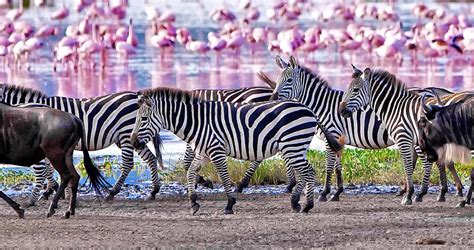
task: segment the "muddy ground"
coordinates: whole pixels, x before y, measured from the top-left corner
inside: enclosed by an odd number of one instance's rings
[[[428,195],[423,203],[417,203],[410,206],[400,206],[400,198],[390,194],[384,195],[344,195],[341,202],[318,203],[308,215],[291,213],[288,195],[238,195],[234,215],[222,215],[226,200],[223,195],[200,196],[201,209],[196,217],[191,215],[188,200],[184,197],[161,197],[155,201],[117,200],[110,204],[91,199],[81,199],[76,216],[69,220],[60,219],[66,207],[62,200],[60,211],[52,218],[46,219],[47,204],[43,203],[26,211],[26,219],[17,219],[15,213],[4,202],[0,200],[0,247],[136,247],[145,246],[168,247],[172,246],[189,247],[340,247],[352,246],[361,247],[416,247],[417,240],[429,238],[446,241],[445,246],[474,248],[474,206],[469,206],[463,209],[453,207],[460,198],[450,195],[446,203],[436,203],[434,195]],[[25,199],[15,198],[21,201]]]

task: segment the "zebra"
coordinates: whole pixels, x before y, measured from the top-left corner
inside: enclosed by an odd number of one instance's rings
[[[296,100],[310,108],[321,121],[340,141],[342,143],[360,148],[371,149],[376,149],[385,148],[395,144],[390,140],[388,132],[382,122],[370,108],[365,111],[356,112],[351,117],[347,118],[342,117],[339,113],[338,108],[344,94],[343,91],[332,89],[326,80],[314,73],[309,69],[299,65],[293,56],[290,57],[289,63],[285,62],[280,56],[276,56],[276,63],[283,70],[277,84],[274,82],[263,73],[259,71],[259,77],[265,82],[276,86],[272,99],[280,99],[284,100],[291,99]],[[339,196],[343,191],[343,185],[341,165],[335,151],[326,150],[326,175],[324,188],[318,197],[318,201],[327,201],[326,195],[330,193],[331,187],[331,178],[335,167],[336,171],[337,190],[329,201],[339,201]],[[454,165],[449,165],[448,167],[455,178],[458,189],[458,195],[462,197],[462,183],[454,169]],[[412,89],[418,93],[423,93],[427,90],[417,89]],[[445,94],[442,89],[433,89],[438,93]],[[425,177],[424,182],[426,188],[428,184],[428,178]],[[439,200],[444,200],[444,193],[441,193]],[[399,193],[403,194],[406,187]]]
[[[391,139],[395,142],[399,149],[403,159],[406,176],[407,187],[408,191],[402,201],[403,204],[411,204],[411,197],[414,191],[413,180],[414,149],[418,142],[419,133],[417,123],[423,114],[423,110],[421,106],[422,96],[416,94],[409,91],[403,82],[396,78],[396,76],[384,70],[373,70],[367,67],[363,72],[353,66],[354,72],[347,91],[344,95],[340,108],[341,115],[345,117],[351,116],[356,111],[370,106],[381,120],[385,123]],[[474,93],[466,92],[449,95],[445,95],[440,99],[447,104],[459,101],[473,96]],[[422,161],[424,166],[431,167],[432,163],[428,161],[424,153],[419,155]],[[436,98],[427,98],[427,102],[432,103],[437,102]],[[442,189],[446,188],[445,181],[442,185]],[[422,189],[422,193],[428,190]]]
[[[105,148],[113,144],[117,144],[121,150],[122,156],[121,175],[105,199],[109,201],[113,199],[115,195],[119,193],[130,171],[133,167],[133,147],[130,141],[130,134],[132,130],[138,108],[137,102],[138,98],[138,94],[134,92],[123,92],[91,98],[80,99],[57,96],[49,97],[44,93],[40,91],[16,85],[0,84],[0,101],[11,105],[15,105],[25,103],[35,103],[44,104],[77,116],[84,124],[86,143],[87,148],[92,151]],[[161,153],[156,149],[157,158],[147,146],[142,149],[137,150],[138,155],[145,161],[151,170],[152,182],[152,189],[150,194],[147,199],[154,199],[160,188],[160,178],[158,173],[157,162],[162,167]],[[37,177],[45,173],[49,181],[54,181],[53,186],[58,185],[52,176],[52,170],[45,170],[41,171],[43,165],[38,165],[33,168]],[[38,178],[29,203],[32,206],[38,198],[41,178]],[[159,136],[153,140],[156,148],[159,148]],[[77,150],[81,150],[82,140],[76,147]],[[49,165],[46,169],[52,169]],[[147,138],[148,141],[153,138]],[[52,193],[49,190],[47,194]]]
[[[227,170],[226,156],[243,160],[260,161],[273,155],[280,151],[287,166],[297,173],[298,181],[291,197],[292,208],[296,212],[300,211],[299,199],[304,185],[306,184],[306,205],[302,211],[307,212],[314,206],[313,199],[315,180],[314,170],[306,159],[306,153],[309,145],[319,123],[313,113],[303,105],[292,101],[264,102],[251,104],[247,104],[200,100],[187,91],[167,88],[157,88],[141,91],[142,96],[139,101],[139,109],[131,137],[132,142],[135,147],[140,148],[144,146],[138,133],[143,130],[154,135],[162,129],[168,130],[189,144],[197,156],[187,171],[188,187],[188,193],[193,214],[199,210],[200,206],[197,202],[197,195],[195,191],[195,174],[197,167],[210,160],[215,165],[219,176],[223,184],[228,201],[224,213],[233,215],[233,207],[237,200],[232,196],[231,183]],[[327,139],[334,150],[340,150],[340,145],[329,133]]]

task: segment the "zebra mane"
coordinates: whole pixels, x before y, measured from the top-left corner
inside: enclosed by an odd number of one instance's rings
[[[3,83],[5,84],[0,84],[0,94],[9,93],[20,93],[23,95],[29,94],[38,96],[40,98],[47,98],[48,96],[43,92],[42,91],[30,88],[17,85],[9,84]]]
[[[302,72],[309,75],[313,78],[315,79],[315,83],[321,84],[330,89],[332,89],[332,88],[327,81],[327,80],[315,73],[310,69],[304,66],[300,65],[297,66],[302,70]]]
[[[172,99],[180,99],[191,100],[195,99],[195,98],[191,92],[187,90],[177,89],[179,88],[160,87],[156,87],[158,88],[154,88],[143,90],[138,92],[139,95],[143,95],[145,97],[157,98],[165,97],[169,97]]]
[[[404,82],[399,79],[393,74],[385,70],[381,69],[376,69],[371,71],[371,77],[372,79],[375,75],[379,79],[388,79],[387,83],[392,85],[396,88],[394,89],[408,91],[408,89]]]

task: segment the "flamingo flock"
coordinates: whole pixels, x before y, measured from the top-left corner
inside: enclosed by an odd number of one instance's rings
[[[335,52],[343,61],[344,55],[353,56],[358,54],[371,55],[380,58],[393,58],[401,61],[405,55],[416,65],[420,60],[432,61],[438,58],[459,59],[474,62],[472,55],[474,50],[474,21],[471,17],[474,13],[474,7],[458,9],[454,11],[441,5],[431,8],[424,4],[414,4],[411,13],[415,22],[409,26],[402,20],[397,9],[393,4],[377,5],[366,3],[338,3],[321,4],[306,0],[275,0],[271,6],[264,9],[250,0],[241,0],[230,3],[224,2],[221,6],[209,11],[202,7],[202,11],[207,11],[209,20],[215,23],[217,28],[208,32],[206,36],[194,36],[187,27],[176,27],[175,22],[179,17],[167,7],[160,9],[146,1],[143,13],[146,17],[152,35],[146,37],[146,41],[140,41],[134,29],[133,19],[127,16],[129,5],[128,0],[74,0],[71,6],[61,5],[49,15],[49,23],[38,27],[22,19],[24,11],[29,11],[24,8],[24,1],[20,0],[17,6],[3,14],[0,23],[0,56],[5,64],[11,67],[31,69],[30,62],[35,62],[35,50],[51,50],[54,70],[86,68],[107,67],[110,56],[116,56],[125,62],[136,53],[140,42],[160,50],[162,57],[180,47],[189,53],[208,54],[214,51],[217,56],[226,52],[237,56],[243,50],[255,54],[267,51],[295,55],[299,54],[304,58],[321,51]],[[73,11],[82,17],[79,21],[71,23],[67,21]],[[45,7],[46,2],[42,0],[33,1],[34,8],[40,9]],[[310,18],[309,22],[303,18]],[[65,28],[63,22],[68,23]]]

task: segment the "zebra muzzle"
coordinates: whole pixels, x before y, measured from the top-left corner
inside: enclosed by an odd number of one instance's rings
[[[131,137],[131,141],[132,145],[135,149],[139,149],[140,150],[144,149],[146,144],[138,139],[138,135],[135,133],[133,133]]]
[[[348,118],[352,113],[347,107],[347,103],[345,102],[341,102],[339,106],[339,112],[343,117]]]

